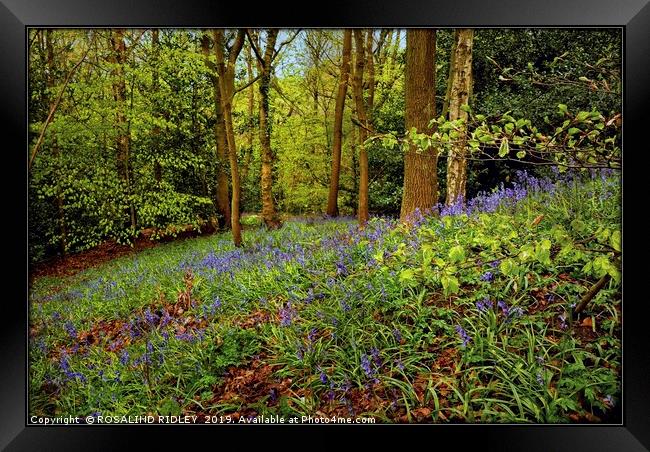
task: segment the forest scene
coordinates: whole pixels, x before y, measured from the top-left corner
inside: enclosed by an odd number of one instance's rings
[[[29,282],[28,415],[39,417],[76,416],[95,424],[126,416],[193,416],[197,423],[283,422],[290,418],[323,423],[621,423],[622,367],[621,363],[622,29],[597,28],[430,29],[28,29],[28,225]]]

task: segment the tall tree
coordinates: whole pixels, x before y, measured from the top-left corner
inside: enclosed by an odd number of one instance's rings
[[[228,46],[222,29],[215,29],[213,32],[219,85],[221,98],[220,99],[223,111],[230,166],[232,191],[231,206],[231,225],[234,244],[238,247],[242,245],[240,214],[240,195],[241,191],[239,171],[232,114],[232,104],[235,91],[234,85],[236,60],[243,46],[245,35],[245,30],[241,29],[237,31],[233,44]]]
[[[266,44],[263,56],[249,35],[249,40],[257,58],[259,77],[259,123],[261,155],[261,181],[262,213],[263,221],[268,229],[276,229],[282,224],[276,212],[273,196],[273,167],[275,160],[275,155],[271,146],[271,126],[269,104],[269,93],[273,71],[272,65],[275,54],[275,46],[278,33],[278,29],[269,29],[266,33]]]
[[[252,46],[248,45],[246,48],[246,59],[248,79],[249,88],[247,89],[248,93],[247,114],[247,145],[245,149],[244,160],[242,165],[241,178],[245,181],[247,177],[253,152],[254,132],[253,134],[255,120],[254,116],[255,96],[255,90],[254,83],[255,75],[253,69],[253,57],[251,52]]]
[[[227,228],[231,226],[231,210],[229,201],[228,178],[226,170],[228,163],[228,151],[223,110],[221,100],[221,93],[217,73],[217,69],[210,59],[210,38],[209,34],[206,30],[201,37],[202,50],[205,63],[210,71],[209,76],[212,83],[215,109],[215,123],[214,127],[215,141],[215,153],[218,164],[216,196],[216,202],[218,213],[222,216],[223,220],[222,226]]]
[[[110,41],[112,49],[111,60],[113,68],[112,76],[113,76],[112,88],[114,100],[116,104],[116,122],[117,136],[116,140],[117,154],[117,168],[118,174],[126,189],[126,194],[130,198],[132,193],[130,165],[130,135],[126,111],[127,107],[126,102],[126,86],[125,71],[127,51],[124,37],[125,29],[112,29],[110,32]],[[132,200],[129,200],[130,210],[130,220],[132,229],[136,229],[136,224],[135,207]]]
[[[342,54],[342,62],[340,72],[338,90],[336,100],[333,137],[332,158],[332,162],[327,211],[328,216],[338,216],[338,197],[342,147],[342,133],[343,117],[350,67],[352,40],[352,30],[347,28],[344,32]]]
[[[49,90],[53,90],[56,84],[56,80],[55,75],[57,71],[54,54],[53,33],[52,29],[45,30],[45,45],[47,56],[47,66],[46,85]],[[61,185],[58,181],[56,184],[56,203],[60,233],[60,247],[62,254],[66,255],[67,249],[67,228],[65,218],[64,198]],[[57,172],[61,172],[60,157],[60,152],[56,137],[53,138],[52,150]],[[45,102],[50,103],[47,94],[43,97]]]
[[[435,55],[436,33],[435,29],[408,29],[407,33],[405,83],[405,125],[407,132],[414,128],[419,133],[432,133],[433,129],[428,124],[436,115],[435,100]],[[416,209],[425,210],[433,208],[438,202],[437,159],[438,155],[436,149],[431,148],[423,150],[411,143],[405,154],[404,169],[404,186],[400,217],[402,221],[407,221]]]
[[[368,206],[368,157],[365,142],[368,137],[369,124],[368,120],[366,107],[363,96],[363,85],[364,69],[366,62],[365,52],[364,33],[361,29],[354,29],[355,47],[355,67],[353,79],[353,90],[357,117],[359,128],[359,190],[358,209],[357,213],[359,224],[363,226],[367,222],[369,217]]]
[[[152,79],[153,101],[153,116],[157,118],[161,117],[160,94],[160,85],[159,68],[161,63],[160,54],[160,50],[159,29],[152,29],[152,48],[153,68]],[[159,185],[162,180],[162,167],[158,157],[160,150],[160,139],[161,129],[157,122],[155,123],[152,129],[152,141],[155,154],[154,159],[154,179]]]
[[[455,32],[453,50],[449,72],[448,91],[448,113],[450,121],[463,120],[464,124],[451,148],[447,161],[447,189],[446,204],[451,205],[464,200],[466,195],[467,163],[465,154],[467,145],[467,125],[468,113],[462,107],[469,104],[469,100],[472,87],[472,63],[473,29],[457,29]]]

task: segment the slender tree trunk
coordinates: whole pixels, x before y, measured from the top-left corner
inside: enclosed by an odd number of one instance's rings
[[[359,185],[358,162],[357,154],[355,149],[357,140],[356,131],[357,127],[352,127],[350,132],[351,156],[352,161],[351,170],[352,175],[353,189],[352,193],[357,195],[356,201],[352,195],[351,203],[353,210],[353,214],[357,216],[358,210],[358,201]],[[356,115],[356,108],[355,113]]]
[[[60,243],[60,248],[63,255],[67,254],[67,230],[65,217],[64,201],[61,184],[58,180],[56,183],[56,203],[59,227],[61,236]],[[51,29],[47,29],[45,33],[45,44],[47,55],[47,63],[48,71],[46,79],[46,84],[48,89],[52,90],[56,84],[55,77],[56,68],[54,60],[54,54]],[[60,153],[56,137],[54,137],[52,148],[56,171],[58,173],[62,173],[60,158]],[[45,96],[45,102],[49,104],[49,96]]]
[[[357,214],[359,223],[361,226],[365,225],[369,218],[368,205],[368,158],[365,144],[368,134],[368,123],[366,109],[363,97],[363,81],[365,61],[364,35],[362,30],[354,29],[355,47],[355,68],[353,80],[353,89],[357,114],[360,125],[358,133],[359,141],[359,196],[358,203],[359,205]]]
[[[160,49],[159,33],[159,29],[153,29],[152,34],[153,73],[152,78],[154,105],[154,117],[160,118],[159,81]],[[160,125],[154,124],[152,132],[152,139],[154,151],[154,178],[158,186],[162,180],[162,167],[158,157],[160,150]]]
[[[350,68],[352,33],[352,29],[345,29],[344,34],[342,56],[342,62],[335,108],[334,129],[331,176],[330,181],[327,212],[328,215],[333,217],[338,216],[338,196],[342,146],[342,134],[343,116]]]
[[[405,124],[407,131],[414,128],[420,133],[433,133],[428,124],[435,116],[435,42],[436,34],[435,29],[408,29],[407,34],[405,88]],[[418,150],[412,143],[405,155],[404,186],[400,219],[406,222],[417,208],[422,211],[433,208],[437,204],[438,198],[437,163],[437,149]]]
[[[450,205],[460,202],[464,202],[466,195],[467,163],[466,157],[467,137],[467,127],[468,113],[460,108],[464,105],[468,105],[472,82],[472,63],[473,29],[457,29],[455,33],[455,41],[453,57],[453,64],[450,68],[449,115],[449,121],[461,120],[465,121],[464,125],[458,136],[457,142],[452,145],[447,161],[447,189],[446,204]]]
[[[449,62],[448,77],[446,89],[446,93],[443,104],[442,116],[448,119],[449,107],[449,102],[452,90],[453,82],[453,69],[456,63],[455,62],[457,42],[457,29],[455,32],[454,39],[452,42],[450,51]]]
[[[272,191],[273,185],[273,165],[275,160],[275,156],[271,146],[271,123],[269,117],[269,93],[272,74],[272,59],[275,47],[278,31],[277,29],[267,30],[265,54],[259,66],[261,73],[259,81],[259,89],[260,99],[259,116],[261,155],[261,184],[262,206],[262,216],[265,224],[268,229],[277,229],[281,224],[276,212]]]
[[[253,68],[253,58],[251,48],[250,45],[246,47],[247,51],[246,57],[249,88],[248,87],[247,121],[248,125],[247,136],[247,146],[245,150],[244,161],[242,167],[241,176],[242,180],[246,180],[248,173],[253,152],[254,136],[253,130],[254,120],[255,90],[253,82],[254,77]]]
[[[215,124],[214,128],[215,138],[215,155],[218,163],[217,176],[216,201],[217,211],[222,216],[222,221],[219,227],[229,228],[231,224],[231,209],[229,197],[228,180],[228,175],[226,169],[228,165],[228,156],[226,135],[219,83],[215,65],[210,62],[209,58],[210,54],[209,50],[210,42],[209,34],[205,32],[202,37],[202,50],[207,67],[211,70],[210,75],[210,79],[212,83],[215,108]]]
[[[239,248],[242,244],[240,213],[240,197],[241,189],[234,130],[232,116],[232,102],[234,94],[234,80],[236,59],[242,47],[245,34],[244,30],[239,30],[234,43],[229,52],[227,62],[225,58],[225,46],[223,30],[217,29],[213,30],[219,83],[223,111],[231,174],[232,195],[231,204],[231,224],[234,244]]]
[[[373,112],[376,83],[375,80],[375,71],[373,47],[374,39],[374,34],[372,29],[367,30],[366,45],[366,50],[367,80],[368,91],[367,108],[368,123],[373,124]]]
[[[115,29],[110,31],[110,39],[113,51],[113,56],[112,61],[114,65],[113,72],[113,96],[116,103],[116,126],[118,133],[116,141],[117,149],[117,165],[118,175],[126,187],[127,196],[131,196],[132,192],[129,167],[130,140],[128,122],[125,111],[126,107],[126,85],[124,73],[124,67],[126,63],[126,46],[124,40],[124,29]],[[131,227],[135,230],[135,208],[131,200],[129,200],[130,208],[130,217]]]

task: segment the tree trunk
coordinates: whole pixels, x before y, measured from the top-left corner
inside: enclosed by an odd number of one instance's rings
[[[333,217],[338,216],[338,196],[342,146],[342,132],[343,116],[350,68],[352,33],[352,29],[346,29],[344,33],[341,70],[335,108],[334,128],[331,175],[330,181],[328,201],[327,214]]]
[[[56,203],[59,227],[61,235],[60,244],[60,248],[63,255],[67,254],[67,230],[65,218],[64,200],[60,181],[56,181]],[[53,46],[52,39],[52,29],[47,29],[45,33],[45,44],[47,55],[47,63],[48,71],[46,79],[46,84],[48,89],[52,90],[56,84],[55,77],[56,67],[55,67]],[[55,168],[57,173],[61,173],[60,154],[56,137],[53,138],[53,143],[52,147],[54,160],[56,164]],[[45,96],[45,102],[49,105],[49,96]]]
[[[202,49],[207,67],[211,70],[210,77],[213,87],[213,92],[215,108],[215,154],[218,164],[217,177],[216,200],[217,211],[222,217],[222,221],[219,227],[229,228],[231,224],[231,211],[228,186],[228,176],[226,170],[228,163],[228,156],[226,135],[219,82],[216,72],[216,67],[209,61],[209,52],[210,38],[206,31],[202,37]]]
[[[446,204],[450,205],[460,202],[464,202],[466,195],[467,163],[465,154],[467,145],[467,127],[468,113],[460,108],[464,105],[468,105],[472,81],[472,61],[473,29],[458,29],[455,33],[455,41],[452,60],[454,65],[450,66],[449,115],[449,121],[461,120],[466,121],[456,141],[452,146],[447,161],[447,189]]]
[[[351,205],[353,210],[353,214],[357,216],[358,210],[358,203],[359,183],[358,164],[358,160],[356,152],[355,145],[357,139],[356,134],[356,127],[353,127],[350,132],[351,153],[351,157],[352,163],[351,168],[353,187],[352,193],[357,195],[357,199],[355,201],[354,196],[351,196]],[[355,113],[356,115],[356,108]]]
[[[367,30],[366,45],[366,61],[368,78],[367,79],[368,92],[367,109],[367,114],[369,123],[372,124],[375,90],[375,71],[373,47],[374,39],[374,34],[372,29]]]
[[[405,82],[405,125],[407,132],[414,128],[420,133],[432,133],[433,129],[429,127],[429,121],[435,117],[435,44],[436,33],[435,29],[408,29],[407,34]],[[431,209],[437,204],[438,198],[437,163],[437,149],[418,150],[412,143],[405,154],[404,187],[400,218],[406,223],[417,208],[421,211]]]
[[[255,89],[253,81],[254,77],[252,62],[253,64],[253,59],[251,51],[251,47],[250,45],[246,47],[247,49],[247,53],[246,57],[249,88],[248,89],[247,121],[248,125],[247,132],[247,146],[245,150],[244,161],[242,167],[241,176],[242,180],[246,180],[250,166],[253,150],[254,135],[253,130],[254,121]]]
[[[118,135],[116,139],[117,155],[117,167],[118,175],[125,186],[127,195],[130,199],[132,192],[129,167],[130,140],[128,122],[125,111],[126,107],[126,85],[124,73],[124,66],[126,62],[126,46],[124,40],[124,29],[115,29],[110,31],[110,37],[113,53],[112,57],[113,69],[113,96],[116,103],[116,127]],[[130,218],[131,226],[134,230],[136,226],[135,215],[135,208],[131,200],[129,200],[130,208]]]
[[[160,50],[159,33],[159,29],[152,29],[152,52],[154,61],[153,63],[152,86],[154,102],[154,117],[160,118],[159,81]],[[152,140],[154,151],[154,176],[155,182],[159,185],[162,180],[162,167],[158,157],[160,150],[160,128],[158,124],[154,124],[152,132]]]
[[[365,225],[369,218],[368,205],[368,158],[365,143],[368,133],[368,121],[363,96],[363,80],[365,61],[365,51],[363,30],[354,29],[355,47],[355,68],[353,80],[353,87],[357,116],[360,124],[359,129],[359,189],[358,210],[357,214],[359,223],[362,227]]]
[[[277,29],[267,30],[266,43],[266,47],[263,60],[259,62],[259,67],[261,72],[259,82],[260,105],[259,108],[259,125],[261,152],[261,185],[262,207],[262,216],[267,229],[277,229],[281,224],[276,212],[272,191],[273,185],[273,165],[275,160],[275,156],[271,146],[271,125],[269,117],[269,93],[272,74],[272,59],[275,47],[278,31]]]
[[[228,60],[225,59],[225,46],[223,30],[217,29],[213,30],[217,66],[222,108],[224,117],[225,130],[231,174],[232,193],[231,206],[231,224],[234,244],[239,248],[242,244],[240,213],[240,195],[241,189],[234,130],[232,118],[232,102],[234,94],[234,82],[236,58],[241,50],[245,34],[244,30],[239,30],[234,43],[228,54]]]

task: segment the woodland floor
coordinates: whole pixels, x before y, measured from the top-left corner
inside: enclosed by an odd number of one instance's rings
[[[162,243],[139,241],[132,247],[110,244],[35,268],[30,293],[30,415],[177,415],[224,416],[232,422],[263,416],[373,417],[377,422],[413,423],[418,422],[616,422],[620,419],[621,331],[621,294],[617,271],[603,256],[602,247],[620,247],[617,187],[602,179],[590,182],[521,192],[504,190],[485,197],[475,213],[450,212],[440,217],[423,217],[409,228],[393,220],[374,218],[363,231],[350,219],[293,218],[277,231],[268,232],[250,223],[244,232],[244,248],[235,249],[227,232]],[[596,295],[582,314],[571,312],[577,300],[594,283],[603,267],[614,279]]]

